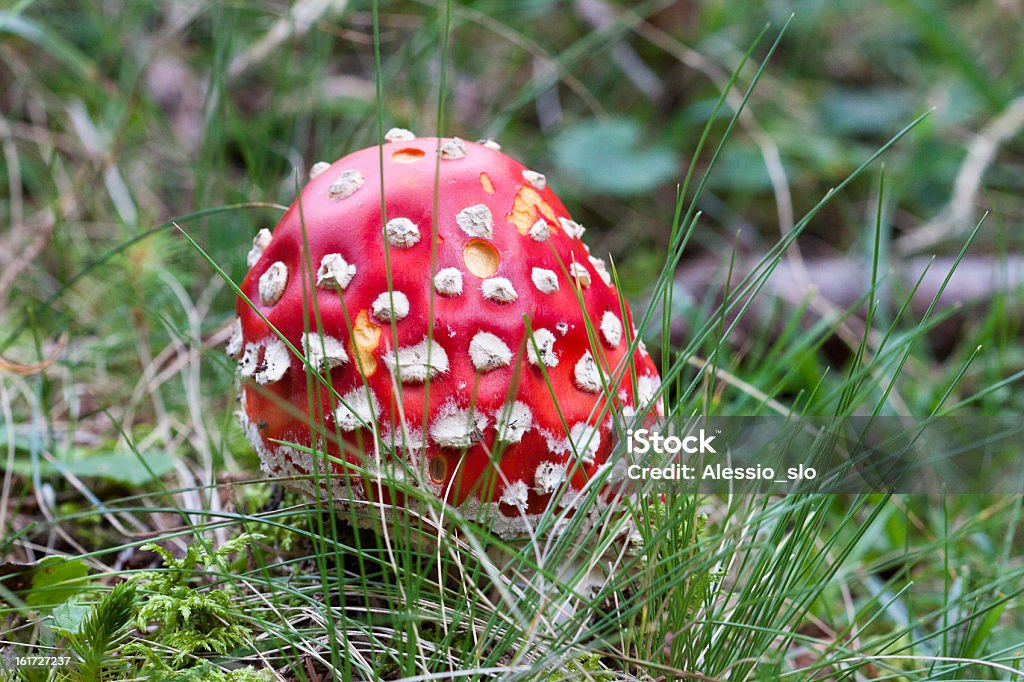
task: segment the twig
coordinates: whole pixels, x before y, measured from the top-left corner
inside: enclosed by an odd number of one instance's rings
[[[48,356],[39,362],[29,363],[22,363],[6,359],[0,354],[0,372],[6,372],[21,375],[28,375],[37,374],[44,371],[51,366],[62,356],[68,345],[69,337],[66,332],[60,336],[54,349]]]
[[[303,37],[317,21],[328,11],[340,13],[347,7],[347,0],[299,0],[291,9],[286,17],[278,18],[264,36],[245,51],[232,59],[227,74],[230,80],[236,79],[255,65],[264,61],[284,42],[293,37]]]
[[[612,59],[637,90],[648,100],[654,101],[663,95],[664,86],[661,80],[629,44],[623,42],[612,45],[611,54]],[[574,6],[578,15],[594,29],[605,29],[615,23],[614,12],[604,3],[597,0],[576,0]]]
[[[996,295],[1013,291],[1024,285],[1024,256],[1010,256],[1000,259],[982,256],[969,256],[962,259],[938,301],[935,312],[949,307],[974,304],[989,300]],[[867,278],[868,266],[850,258],[819,258],[807,261],[811,284],[836,305],[840,315],[857,305],[870,283]],[[922,279],[910,302],[907,314],[924,315],[953,265],[953,258],[914,258],[893,263],[889,278],[893,287],[909,292]],[[698,302],[707,297],[714,297],[725,287],[723,266],[715,257],[696,259],[681,269],[675,283],[683,295]],[[758,324],[759,310],[769,311],[774,298],[798,305],[801,301],[793,299],[806,294],[788,262],[782,261],[766,280],[755,307],[751,309],[743,326],[748,329]],[[733,272],[734,280],[741,279],[761,262],[761,258],[755,254],[738,262]],[[683,319],[673,320],[672,334],[675,343],[685,339],[687,332]],[[938,327],[932,335],[948,334],[948,327]],[[855,310],[849,317],[856,317],[861,322]]]
[[[781,415],[786,416],[792,414],[792,409],[784,405],[759,389],[719,366],[715,371],[714,377],[727,384],[731,385],[765,404]],[[709,364],[707,360],[696,356],[691,356],[686,362],[699,370],[704,370]]]
[[[896,239],[895,246],[900,254],[913,254],[947,239],[970,230],[976,223],[973,218],[983,175],[994,160],[1000,147],[1024,128],[1024,94],[1014,100],[997,116],[984,127],[970,145],[954,182],[953,193],[949,203],[932,222]]]

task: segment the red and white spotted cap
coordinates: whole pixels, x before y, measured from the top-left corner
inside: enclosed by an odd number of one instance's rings
[[[628,359],[632,323],[604,265],[580,240],[585,228],[574,221],[542,176],[502,153],[494,142],[468,143],[456,138],[416,138],[406,130],[392,129],[383,146],[361,150],[330,164],[316,164],[304,189],[271,233],[263,229],[254,240],[237,310],[239,320],[227,351],[240,362],[243,421],[267,473],[288,476],[313,475],[313,459],[303,448],[317,448],[365,467],[378,443],[384,457],[404,457],[426,487],[473,518],[488,519],[494,531],[507,538],[521,533],[557,492],[566,500],[605,464],[613,446],[611,414],[660,413],[658,371],[642,346]],[[340,476],[334,493],[362,496],[372,487]],[[307,379],[308,368],[322,372],[331,388]],[[298,484],[312,492],[314,483],[307,477]]]

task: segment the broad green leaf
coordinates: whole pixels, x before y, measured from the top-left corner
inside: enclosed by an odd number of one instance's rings
[[[630,196],[648,192],[676,176],[678,172],[678,158],[674,152],[666,148],[643,141],[639,125],[631,119],[617,118],[611,120],[582,122],[567,128],[554,140],[553,148],[556,165],[573,175],[588,192]]]
[[[51,555],[40,560],[32,577],[31,586],[25,600],[28,606],[39,608],[51,607],[62,603],[78,592],[78,581],[87,574],[88,568],[85,563],[80,560],[57,555]]]
[[[737,144],[725,150],[720,157],[708,183],[711,188],[717,190],[727,190],[745,192],[759,192],[769,190],[771,186],[771,179],[765,167],[764,159],[757,148],[750,145],[745,146]]]
[[[152,481],[153,476],[160,477],[173,469],[174,462],[173,455],[159,451],[141,452],[141,456],[131,451],[93,454],[57,465],[44,461],[39,462],[40,475],[44,477],[59,476],[62,469],[78,477],[99,478],[129,486],[142,485]],[[12,472],[24,477],[32,476],[32,462],[27,457],[19,457],[14,460],[11,467]]]
[[[159,477],[171,471],[174,465],[174,457],[166,452],[154,451],[138,454],[129,451],[98,454],[70,462],[66,466],[71,473],[81,477],[96,477],[128,485],[140,485],[150,482],[154,476]]]
[[[51,624],[52,628],[60,633],[65,635],[77,633],[84,619],[88,616],[92,609],[90,606],[77,603],[73,601],[66,601],[53,609]]]
[[[825,93],[821,101],[821,112],[829,128],[838,133],[849,135],[882,135],[891,133],[898,129],[915,114],[912,97],[903,89],[876,87],[857,89],[835,88]]]

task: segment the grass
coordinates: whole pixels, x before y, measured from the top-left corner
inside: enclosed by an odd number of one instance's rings
[[[0,529],[0,634],[11,679],[697,679],[1013,679],[1024,676],[1022,496],[750,496],[642,495],[630,513],[640,537],[618,555],[617,515],[586,527],[578,514],[557,539],[507,544],[448,511],[443,532],[419,523],[396,523],[386,537],[354,529],[331,501],[274,496],[235,420],[234,364],[222,353],[248,242],[259,228],[272,227],[294,195],[298,170],[372,143],[390,125],[501,139],[507,152],[545,170],[598,251],[608,251],[661,369],[667,411],[675,415],[808,414],[1012,415],[1021,413],[1020,287],[991,292],[966,314],[928,299],[922,312],[896,279],[904,258],[931,250],[957,257],[983,253],[1008,263],[1019,250],[1019,151],[1011,140],[998,147],[964,223],[921,245],[913,237],[948,212],[963,215],[952,194],[967,136],[1007,110],[1023,63],[1012,10],[892,1],[867,9],[811,5],[778,16],[714,1],[686,16],[647,2],[596,28],[578,4],[355,4],[320,15],[306,30],[284,21],[293,36],[265,60],[257,48],[286,13],[282,6],[220,3],[198,9],[24,2],[0,13],[3,148],[0,357],[11,360],[0,372]],[[773,301],[764,288],[771,270],[817,252],[862,254],[863,288],[850,310],[809,296],[796,304]],[[644,191],[621,187],[594,162],[572,164],[557,152],[602,134]],[[685,300],[672,280],[704,254],[738,272],[728,289]],[[72,655],[74,666],[13,669],[11,654]],[[958,318],[961,328],[944,352],[932,348],[937,331]],[[662,90],[652,98],[633,85],[644,64]],[[612,571],[592,595],[585,583],[590,566]],[[649,174],[667,154],[676,160],[674,176]]]

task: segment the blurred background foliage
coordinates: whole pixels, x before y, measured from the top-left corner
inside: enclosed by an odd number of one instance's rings
[[[860,2],[553,2],[532,0],[514,3],[483,1],[452,4],[449,53],[441,54],[445,7],[407,1],[380,6],[382,123],[407,126],[424,135],[438,131],[438,93],[445,94],[442,134],[499,139],[510,154],[547,173],[559,193],[606,250],[627,261],[665,244],[680,182],[722,86],[766,25],[770,27],[737,79],[741,92],[778,30],[793,17],[750,105],[750,114],[727,146],[700,206],[706,216],[696,242],[715,252],[736,239],[751,249],[771,243],[790,219],[781,216],[771,174],[780,170],[796,215],[808,209],[868,155],[921,112],[933,113],[884,158],[889,169],[884,221],[897,240],[936,219],[948,204],[971,138],[1009,107],[1024,81],[1021,34],[1024,10],[1017,0],[978,3],[890,0],[866,5]],[[162,220],[217,205],[256,200],[290,203],[297,178],[314,160],[332,159],[377,140],[372,7],[365,2],[307,0],[295,3],[24,2],[3,14],[2,98],[6,133],[3,206],[9,231],[47,209],[59,209],[53,245],[77,240],[74,251],[97,249]],[[846,251],[874,221],[875,181],[865,177],[815,221],[806,249]],[[972,208],[992,208],[1006,229],[1021,220],[1021,141],[1017,134],[1000,146]],[[273,217],[236,212],[205,223],[203,237],[216,258],[241,275],[240,243]],[[53,287],[20,280],[13,288],[30,298]],[[623,268],[634,292],[642,289],[645,267]],[[55,261],[31,278],[68,271]],[[906,251],[931,251],[938,244],[905,243]]]

